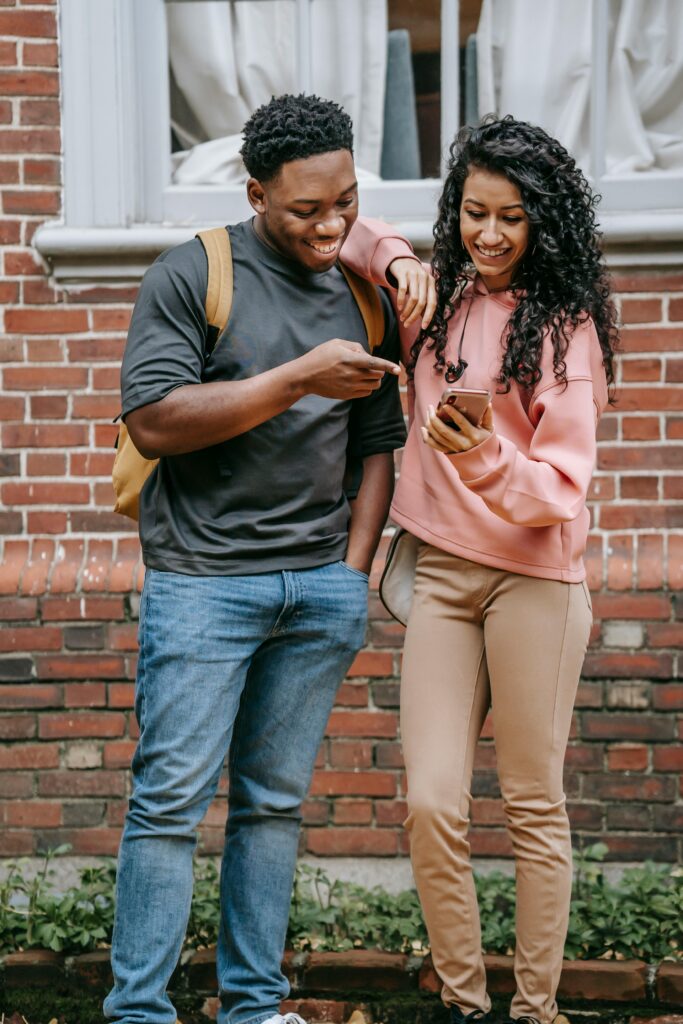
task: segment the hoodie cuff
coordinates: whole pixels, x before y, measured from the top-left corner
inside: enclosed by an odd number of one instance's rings
[[[503,443],[500,437],[494,431],[484,442],[465,452],[451,454],[447,457],[458,473],[463,483],[474,483],[482,478],[486,477],[496,470],[500,470]]]
[[[388,237],[380,240],[377,245],[373,254],[371,265],[373,276],[387,286],[392,287],[396,286],[395,280],[390,280],[387,275],[390,263],[399,258],[410,258],[421,264],[420,260],[409,247],[405,240],[397,237]]]

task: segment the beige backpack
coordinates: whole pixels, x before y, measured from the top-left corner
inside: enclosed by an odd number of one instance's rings
[[[208,263],[208,277],[205,307],[208,326],[215,327],[219,341],[229,320],[233,294],[233,268],[229,234],[224,226],[203,231],[197,234],[206,252]],[[116,499],[114,510],[135,520],[139,518],[139,497],[145,482],[158,464],[158,459],[149,460],[140,454],[135,447],[124,423],[121,423],[116,443],[116,454],[112,471],[112,481]],[[384,315],[378,292],[374,285],[358,276],[347,267],[339,263],[363,318],[371,351],[381,344],[385,331]]]

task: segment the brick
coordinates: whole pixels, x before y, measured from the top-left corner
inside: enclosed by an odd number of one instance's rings
[[[676,796],[675,779],[658,776],[636,775],[621,776],[615,775],[591,775],[586,782],[586,789],[589,789],[591,798],[601,800],[655,802],[672,802]]]
[[[653,747],[653,767],[655,771],[670,772],[679,773],[683,772],[683,746],[675,746]]]
[[[27,533],[35,535],[46,534],[61,535],[67,530],[67,514],[54,512],[37,512],[27,511]]]
[[[105,768],[120,768],[129,769],[137,743],[132,740],[121,739],[105,743],[103,754]]]
[[[609,747],[607,755],[608,767],[611,771],[645,771],[648,766],[648,748],[642,744],[622,744]]]
[[[645,652],[624,651],[617,653],[589,653],[584,661],[583,674],[589,678],[622,678],[635,676],[641,678],[670,678],[672,673],[672,657],[667,654],[653,654]]]
[[[0,651],[34,651],[57,650],[61,648],[62,640],[62,630],[55,627],[35,627],[14,628],[10,631],[0,632]]]
[[[55,12],[21,10],[11,11],[0,11],[0,35],[10,37],[26,37],[55,38],[57,34],[57,26]]]
[[[652,827],[652,808],[648,805],[628,803],[608,806],[606,813],[606,822],[607,828],[623,831],[650,831]],[[599,822],[596,828],[600,827]]]
[[[679,1009],[683,1004],[683,964],[662,962],[657,970],[656,985],[656,994],[658,999],[665,1003],[672,1004]],[[670,1024],[680,1024],[671,1020]]]
[[[394,856],[398,851],[397,835],[392,831],[369,828],[341,828],[327,829],[314,828],[308,830],[306,836],[306,848],[312,854],[322,856]]]
[[[657,500],[659,493],[659,481],[657,477],[631,476],[622,475],[620,485],[620,495],[623,500]]]
[[[333,711],[327,724],[326,735],[331,736],[393,738],[397,735],[398,720],[395,714],[385,712],[369,711],[365,712],[355,711]]]
[[[304,826],[322,826],[328,824],[330,815],[328,802],[323,800],[307,800],[302,805],[302,822]]]
[[[125,777],[122,772],[114,771],[56,771],[48,772],[40,776],[38,780],[38,791],[40,796],[52,797],[61,796],[71,797],[100,796],[112,796],[123,797],[125,790]]]
[[[37,657],[37,676],[41,679],[110,679],[121,678],[124,674],[123,658],[105,655],[98,656],[90,655],[68,655]]]
[[[621,316],[624,323],[626,324],[645,323],[656,323],[660,321],[662,317],[662,302],[661,298],[626,298],[621,300]]]
[[[665,574],[664,569],[663,536],[643,533],[637,537],[637,585],[639,590],[656,590],[662,588]]]
[[[639,440],[644,441],[660,439],[660,421],[658,417],[652,416],[624,416],[622,420],[622,435],[625,440]]]
[[[0,715],[0,740],[6,741],[6,740],[29,739],[35,736],[36,728],[36,720],[34,715],[27,715],[13,714],[11,715]]]
[[[621,378],[623,382],[631,382],[660,381],[662,377],[663,364],[661,359],[655,358],[637,358],[635,359],[625,359],[621,361]]]
[[[649,682],[635,680],[627,682],[610,681],[607,685],[607,697],[606,704],[607,708],[614,709],[644,710],[650,706],[651,692],[651,686]]]
[[[88,445],[88,427],[84,424],[62,424],[7,424],[2,427],[2,443],[5,448],[57,448],[61,449]]]
[[[652,808],[653,816],[653,826],[656,831],[673,832],[679,835],[683,832],[683,806],[679,804],[675,806],[671,805],[656,805]]]
[[[413,979],[408,969],[407,957],[403,954],[388,953],[372,950],[353,950],[341,953],[311,953],[304,970],[303,984],[306,988],[321,992],[331,991],[356,992],[381,990],[388,992],[410,991],[413,987]]]
[[[7,504],[15,506],[19,505],[61,503],[68,504],[87,504],[90,497],[90,489],[88,484],[60,483],[33,483],[7,483],[2,486],[2,498]]]
[[[41,738],[46,739],[77,737],[114,737],[123,736],[125,729],[125,720],[124,715],[118,712],[107,711],[98,713],[66,713],[46,714],[41,717],[39,724],[39,734]]]
[[[18,774],[11,769],[7,774],[0,774],[0,797],[10,799],[30,799],[33,795],[33,773]]]
[[[22,532],[22,516],[20,512],[0,512],[0,534],[7,535],[14,535]]]
[[[26,188],[22,190],[5,190],[3,194],[3,210],[8,214],[49,215],[57,215],[61,207],[61,199],[59,191],[45,191]]]
[[[674,738],[674,721],[667,716],[632,713],[619,714],[586,712],[582,716],[582,736],[586,739],[653,741],[670,740]]]
[[[319,771],[314,773],[310,796],[357,795],[363,796],[392,797],[396,794],[396,780],[394,776],[385,772],[374,771],[370,772]]]
[[[597,744],[592,743],[588,745],[582,745],[570,744],[567,750],[565,758],[565,764],[567,768],[576,771],[586,772],[591,771],[600,771],[603,767],[603,759],[604,751],[602,746]]]
[[[683,536],[675,536],[669,536],[668,581],[669,587],[674,590],[683,589]]]
[[[608,530],[655,528],[672,529],[683,527],[683,508],[676,505],[670,505],[660,504],[659,506],[645,505],[641,506],[633,505],[622,505],[606,506],[601,509],[601,528]]]
[[[20,124],[40,126],[60,126],[60,111],[58,99],[25,99],[20,102],[20,111],[19,120]]]
[[[0,750],[0,769],[16,771],[35,769],[47,769],[59,767],[59,746],[55,744],[36,744],[14,744],[3,746]]]
[[[35,619],[37,613],[38,603],[35,598],[15,597],[17,598],[4,598],[0,599],[0,620],[11,621],[26,621]]]
[[[33,660],[29,657],[5,657],[0,660],[0,682],[14,682],[32,679],[34,673],[34,669]],[[5,693],[6,689],[1,692]]]
[[[398,742],[393,743],[385,742],[376,744],[376,763],[378,768],[387,769],[402,769],[404,764],[401,747]]]
[[[644,470],[650,471],[660,469],[680,469],[681,462],[683,455],[683,446],[672,444],[664,446],[646,446],[638,447],[621,444],[617,446],[605,446],[599,447],[597,457],[598,468],[603,471]]]
[[[28,476],[63,476],[66,472],[66,455],[62,452],[49,451],[45,452],[39,451],[26,453],[26,470]]]
[[[52,988],[62,983],[63,967],[63,955],[46,950],[29,950],[9,954],[4,960],[4,981],[8,988]],[[0,19],[0,31],[2,25]]]
[[[0,830],[0,856],[7,857],[27,856],[35,853],[35,841],[34,832],[30,831],[18,831]],[[5,969],[4,980],[6,981],[7,977],[7,973]]]
[[[109,421],[119,414],[121,407],[120,397],[116,395],[97,394],[95,395],[74,395],[72,405],[72,415],[74,419],[103,419]]]
[[[23,61],[26,66],[56,67],[58,63],[58,49],[56,43],[25,43],[23,49]]]
[[[103,759],[99,744],[92,742],[84,742],[82,743],[72,743],[68,745],[65,753],[64,764],[69,769],[75,770],[101,768]]]
[[[7,803],[0,806],[0,820],[6,826],[12,828],[51,828],[58,827],[62,824],[61,804],[34,800],[29,802],[20,801]]]
[[[644,642],[644,627],[642,623],[629,620],[625,621],[608,621],[603,624],[602,639],[604,646],[633,649],[642,647]]]
[[[134,683],[110,683],[108,686],[108,703],[110,707],[127,708],[132,708],[134,705]]]
[[[66,418],[68,407],[68,400],[66,395],[38,395],[30,397],[30,414],[32,419],[62,419]]]
[[[105,805],[104,801],[90,801],[84,802],[64,803],[62,808],[63,822],[65,827],[81,828],[101,825],[104,819]],[[82,957],[77,957],[72,969],[77,968]],[[80,971],[76,970],[77,975],[80,976]]]
[[[393,674],[393,657],[391,653],[371,651],[362,651],[355,659],[348,673],[349,677],[363,676],[368,677],[387,676]]]
[[[88,330],[88,320],[87,311],[80,309],[69,309],[65,306],[58,309],[41,310],[37,309],[12,309],[7,311],[5,315],[5,326],[7,331],[22,334],[31,334],[80,333]]]
[[[683,710],[683,683],[671,683],[661,685],[654,685],[652,691],[652,704],[653,708],[664,711],[677,710]]]
[[[60,162],[55,159],[26,159],[24,162],[24,180],[27,185],[53,185],[57,186],[61,184],[61,169]]]
[[[372,818],[372,802],[369,800],[356,800],[338,799],[334,805],[334,824],[340,826],[367,825],[371,824]]]
[[[579,999],[591,1001],[605,1001],[628,1002],[646,999],[647,991],[647,967],[644,962],[637,960],[607,961],[602,960],[582,961],[564,961],[562,965],[562,971],[557,995],[564,999]]]
[[[669,598],[663,595],[631,593],[627,594],[608,594],[603,593],[594,595],[593,602],[593,611],[596,618],[603,619],[624,619],[665,620],[670,617],[671,605]]]
[[[7,708],[29,708],[60,707],[62,703],[61,688],[57,686],[32,683],[28,685],[5,685],[0,688],[0,707]]]
[[[0,40],[0,66],[17,66],[17,44],[9,40]]]
[[[621,342],[624,353],[633,352],[637,353],[654,351],[669,352],[679,350],[683,347],[683,329],[675,327],[625,327],[621,333]]]
[[[130,320],[132,313],[131,308],[121,309],[115,309],[94,309],[92,318],[94,331],[127,331],[130,324]]]
[[[350,741],[342,740],[333,740],[330,744],[329,762],[332,768],[369,768],[372,764],[372,743],[367,740]]]
[[[64,704],[65,708],[86,707],[106,707],[106,691],[105,684],[101,682],[80,682],[78,683],[66,683],[64,687]]]
[[[647,629],[648,641],[651,646],[658,647],[683,647],[683,622],[678,623],[653,623],[648,625]]]
[[[64,644],[67,649],[74,650],[84,650],[101,649],[104,647],[105,635],[105,627],[101,624],[90,624],[86,625],[72,626],[64,628]]]

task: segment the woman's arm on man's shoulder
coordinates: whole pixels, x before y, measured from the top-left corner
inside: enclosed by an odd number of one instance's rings
[[[341,256],[344,263],[361,276],[382,287],[388,287],[395,292],[395,303],[399,319],[405,328],[420,320],[423,327],[427,326],[433,317],[436,306],[436,295],[434,282],[429,266],[420,261],[409,242],[389,225],[381,221],[369,218],[359,217],[342,247]]]

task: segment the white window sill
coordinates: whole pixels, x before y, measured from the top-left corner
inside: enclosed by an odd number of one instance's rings
[[[155,225],[139,225],[128,228],[74,228],[59,222],[47,222],[40,227],[34,237],[33,243],[40,254],[50,263],[55,280],[64,284],[97,281],[138,281],[151,262],[164,250],[192,238],[199,226]],[[601,221],[607,261],[611,268],[643,267],[659,268],[683,265],[683,210],[675,210],[620,213],[605,213]],[[392,222],[397,230],[408,238],[419,252],[428,252],[432,244],[432,225],[429,219]]]

